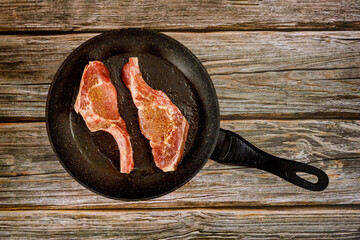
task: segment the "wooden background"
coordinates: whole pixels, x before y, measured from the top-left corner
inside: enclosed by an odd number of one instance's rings
[[[103,1],[76,0],[66,1],[40,0],[25,1],[0,0],[0,239],[7,239],[238,239],[360,239],[360,0],[321,0],[317,1],[297,0],[220,0],[146,1],[142,0],[122,1],[109,0]],[[292,185],[277,177],[257,169],[222,165],[210,160],[199,174],[185,186],[168,195],[149,201],[127,202],[111,200],[97,195],[83,188],[67,174],[55,157],[49,143],[44,120],[47,92],[55,73],[62,62],[78,45],[102,32],[126,27],[139,27],[158,30],[180,41],[198,56],[210,74],[217,91],[221,112],[221,127],[235,131],[258,147],[274,155],[310,164],[320,168],[329,175],[330,183],[324,192],[311,192]]]

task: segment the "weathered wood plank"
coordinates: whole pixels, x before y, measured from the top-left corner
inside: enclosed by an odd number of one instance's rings
[[[133,211],[0,211],[0,236],[4,239],[137,239],[268,239],[332,239],[336,240],[343,239],[360,239],[360,209],[304,209],[299,209],[256,209],[252,210],[230,209],[213,210],[207,209],[160,211],[145,211],[141,210]]]
[[[14,123],[0,124],[0,208],[4,209],[33,208],[41,209],[114,208],[149,208],[245,206],[258,206],[269,205],[273,206],[351,204],[360,204],[360,173],[359,169],[360,153],[359,145],[360,139],[360,121],[321,120],[293,121],[275,121],[246,120],[242,121],[223,121],[221,127],[235,131],[260,148],[274,155],[311,164],[322,169],[330,176],[330,186],[324,192],[311,192],[292,185],[277,177],[260,170],[250,168],[222,165],[210,160],[201,172],[186,185],[171,194],[152,200],[137,202],[123,202],[111,200],[97,195],[83,188],[68,175],[56,159],[49,145],[44,123]]]
[[[174,1],[163,0],[151,1],[142,0],[132,1],[124,1],[108,0],[104,2],[99,2],[80,0],[55,2],[50,0],[34,1],[5,0],[1,2],[0,21],[0,31],[98,31],[114,29],[122,27],[142,27],[160,29],[224,29],[228,30],[241,29],[351,29],[359,29],[360,23],[360,5],[358,1],[348,0],[339,1],[333,0],[310,1],[306,0],[299,1],[253,0],[246,0],[198,1],[194,0]]]
[[[50,84],[17,85],[5,84],[0,84],[0,120],[4,121],[21,120],[32,120],[43,121],[45,117],[45,112],[46,100]]]
[[[360,119],[360,103],[360,31],[352,32],[223,32],[201,33],[166,33],[184,44],[198,56],[210,74],[215,86],[219,99],[222,119],[244,119],[265,118],[270,119],[327,118],[337,118]],[[68,35],[38,36],[0,36],[0,117],[3,121],[29,119],[44,120],[45,104],[49,84],[61,63],[72,50],[96,34],[70,34]]]

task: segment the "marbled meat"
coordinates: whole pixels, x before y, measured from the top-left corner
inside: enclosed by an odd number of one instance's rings
[[[126,129],[126,123],[120,116],[117,105],[117,92],[110,80],[110,73],[104,64],[99,61],[91,61],[85,68],[82,77],[78,94],[76,100],[74,108],[76,112],[81,114],[87,126],[91,132],[95,132],[101,130],[105,131],[111,134],[117,143],[120,153],[120,172],[125,173],[129,173],[133,170],[134,164],[132,148],[129,135]]]
[[[124,83],[131,93],[133,101],[138,110],[139,125],[142,133],[149,141],[156,166],[165,172],[175,171],[183,156],[185,144],[189,127],[189,124],[179,109],[175,106],[164,92],[153,89],[145,82],[140,71],[137,57],[129,58],[129,62],[124,65],[121,76]]]

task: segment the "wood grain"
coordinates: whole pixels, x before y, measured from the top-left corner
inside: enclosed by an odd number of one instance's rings
[[[187,184],[173,193],[153,200],[136,202],[124,202],[107,199],[91,192],[80,185],[67,174],[55,157],[49,144],[44,123],[6,123],[0,124],[0,209],[25,209],[29,208],[42,209],[89,209],[138,208],[173,208],[196,207],[275,206],[322,205],[339,204],[337,205],[360,204],[360,173],[359,168],[360,154],[359,143],[360,121],[325,120],[285,121],[243,120],[245,121],[223,121],[221,127],[237,132],[258,147],[272,154],[310,164],[323,170],[330,176],[330,186],[324,192],[311,192],[295,186],[275,176],[260,170],[238,166],[228,166],[209,161],[201,172]]]
[[[210,0],[200,1],[193,0],[175,1],[162,0],[152,1],[141,0],[131,1],[123,1],[109,0],[101,2],[81,0],[71,1],[53,1],[49,0],[24,2],[20,0],[3,0],[1,4],[0,19],[0,31],[99,31],[129,27],[143,27],[157,29],[193,29],[240,30],[259,29],[263,30],[286,29],[359,29],[360,23],[360,1],[346,0],[339,1],[331,0],[310,1],[306,0],[297,1],[255,0],[228,0],[214,1]]]
[[[123,1],[108,0],[104,1],[2,0],[0,4],[0,239],[280,239],[360,239],[360,143],[360,0],[321,0],[317,1],[299,0],[282,1],[270,0],[243,0]],[[116,201],[102,197],[81,186],[62,167],[52,151],[47,135],[44,121],[47,92],[57,70],[66,57],[80,44],[101,32],[125,27],[138,27],[160,30],[180,41],[198,56],[213,80],[219,99],[221,114],[221,127],[236,132],[261,149],[277,156],[310,164],[323,170],[329,175],[330,183],[325,191],[313,192],[302,189],[263,171],[246,167],[222,165],[210,160],[200,172],[189,183],[172,193],[153,200],[133,202]]]
[[[208,71],[214,83],[219,99],[221,114],[222,119],[296,119],[333,118],[360,119],[360,40],[360,31],[343,32],[222,32],[200,33],[165,33],[178,40],[185,45],[198,56]],[[70,52],[82,43],[97,34],[69,34],[67,35],[35,36],[0,36],[0,121],[32,120],[44,121],[46,97],[49,85],[58,68]]]
[[[305,209],[301,209],[273,210],[256,209],[252,210],[224,209],[217,210],[205,209],[161,211],[38,211],[0,211],[0,237],[8,239],[107,239],[238,239],[332,239],[336,240],[343,239],[360,239],[360,209]]]

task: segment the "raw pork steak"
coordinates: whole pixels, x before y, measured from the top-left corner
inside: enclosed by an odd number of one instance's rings
[[[133,169],[134,165],[132,149],[129,135],[127,131],[125,122],[119,115],[117,104],[117,93],[115,88],[110,81],[110,75],[108,70],[102,62],[98,61],[92,61],[86,66],[83,73],[80,85],[80,89],[74,107],[76,112],[81,114],[87,126],[91,132],[102,130],[111,134],[115,139],[118,145],[120,152],[120,171],[123,173],[130,173]]]
[[[133,101],[138,109],[138,113],[140,129],[143,135],[150,141],[150,145],[152,148],[152,152],[156,166],[165,172],[177,170],[176,169],[182,158],[183,154],[189,126],[186,120],[177,107],[175,106],[164,92],[152,89],[143,79],[139,68],[138,59],[134,57],[129,59],[129,62],[124,65],[121,76],[123,81],[131,93]]]

